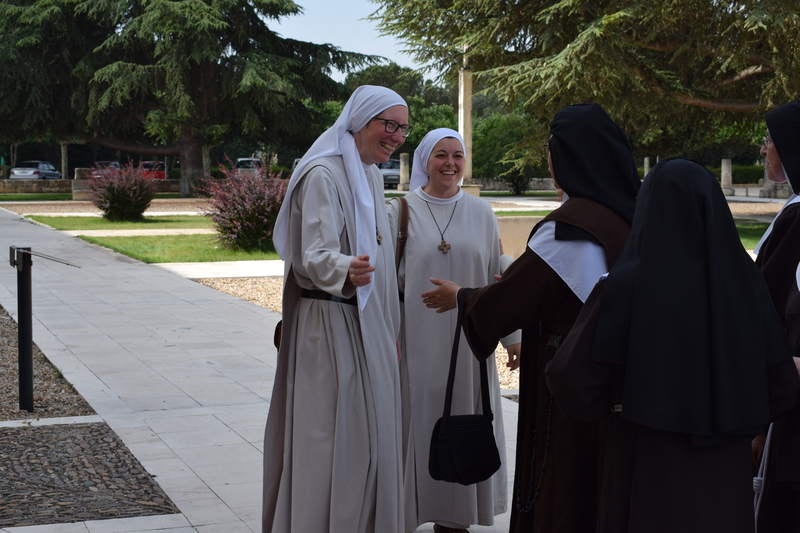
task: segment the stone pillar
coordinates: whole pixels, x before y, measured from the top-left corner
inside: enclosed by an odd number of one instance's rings
[[[465,53],[463,57],[463,65],[459,72],[459,96],[458,119],[458,130],[463,138],[467,152],[464,164],[464,177],[462,188],[464,191],[475,196],[480,196],[480,186],[472,181],[472,73]]]
[[[406,152],[400,154],[400,177],[397,189],[400,191],[409,191],[410,173],[410,163],[409,165],[410,154]]]
[[[645,174],[641,177],[644,178],[650,171],[650,157],[648,156],[649,157],[644,157],[643,166],[643,174]]]
[[[92,200],[91,189],[91,168],[76,167],[74,172],[74,176],[71,184],[72,200]]]
[[[727,196],[732,196],[734,192],[732,177],[732,159],[726,158],[721,160],[721,186],[723,194]]]

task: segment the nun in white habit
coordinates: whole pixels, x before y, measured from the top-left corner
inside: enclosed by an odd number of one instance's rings
[[[393,250],[383,196],[382,177],[374,163],[385,162],[404,141],[409,129],[407,104],[398,94],[384,87],[362,86],[354,91],[334,125],[317,139],[294,170],[274,230],[274,243],[285,263],[283,302],[283,334],[265,434],[263,502],[263,533],[401,533],[404,528],[403,520],[401,404],[397,344],[400,326],[400,313]]]
[[[466,286],[482,286],[492,283],[511,259],[501,254],[497,221],[488,203],[461,190],[466,152],[462,136],[448,127],[429,131],[415,151],[409,194],[407,198],[409,212],[408,237],[398,271],[400,290],[404,295],[403,310],[403,372],[408,371],[408,384],[404,391],[409,420],[408,448],[405,479],[406,491],[406,525],[409,532],[425,522],[433,522],[435,532],[465,531],[471,524],[492,525],[495,516],[507,510],[505,444],[499,383],[493,354],[488,363],[491,400],[494,417],[495,436],[502,458],[502,467],[488,480],[468,486],[433,480],[427,470],[431,434],[436,420],[442,415],[452,342],[457,316],[456,310],[437,314],[426,308],[421,294],[432,288],[430,277],[449,279]],[[452,408],[455,415],[481,413],[480,378],[478,361],[472,354],[466,341],[461,340],[456,373]],[[520,332],[501,340],[513,358],[519,351]],[[389,203],[390,222],[397,228],[400,203],[394,200]]]

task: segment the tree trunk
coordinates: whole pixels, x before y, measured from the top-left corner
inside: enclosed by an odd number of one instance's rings
[[[17,153],[18,143],[12,143],[10,146],[10,167],[15,167],[17,162]]]
[[[187,197],[191,195],[194,185],[202,178],[203,167],[202,140],[188,133],[180,142],[181,174],[180,192],[182,196]]]
[[[211,161],[210,150],[210,146],[205,143],[202,147],[202,162],[203,178],[207,178],[211,175],[210,171]]]
[[[66,142],[60,142],[60,151],[61,169],[62,179],[70,179],[68,169],[68,148],[69,144]]]

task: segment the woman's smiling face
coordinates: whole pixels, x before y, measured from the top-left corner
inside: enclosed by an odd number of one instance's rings
[[[426,170],[429,177],[429,181],[424,190],[430,194],[438,196],[450,196],[458,191],[459,182],[463,176],[465,155],[460,141],[452,137],[446,137],[438,142],[433,149],[428,159]]]
[[[372,164],[388,162],[391,156],[406,140],[402,130],[398,129],[392,133],[387,132],[386,120],[401,126],[408,126],[408,107],[398,105],[388,108],[369,121],[366,126],[353,134],[361,160],[366,164]]]

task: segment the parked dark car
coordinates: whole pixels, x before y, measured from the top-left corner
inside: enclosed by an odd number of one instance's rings
[[[395,189],[398,187],[400,179],[400,159],[391,159],[385,163],[378,163],[378,167],[383,176],[384,188],[387,189]]]
[[[112,172],[121,168],[119,161],[96,161],[90,175],[93,178],[97,178],[105,176]]]
[[[33,160],[19,162],[15,167],[11,169],[9,177],[12,179],[61,179],[61,173],[57,171],[53,164],[46,161]]]

